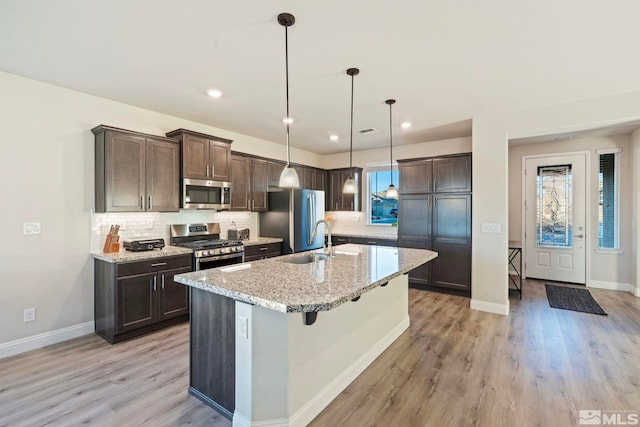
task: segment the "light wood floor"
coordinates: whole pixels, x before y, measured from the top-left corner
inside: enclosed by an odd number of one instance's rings
[[[507,317],[469,310],[467,298],[415,290],[410,291],[411,327],[313,421],[311,426],[578,426],[578,409],[640,410],[640,299],[624,292],[590,289],[593,296],[610,316],[600,316],[549,308],[542,281],[525,281],[523,301],[511,298],[511,315]],[[188,326],[183,324],[134,340],[112,346],[92,335],[9,358],[0,360],[0,426],[68,426],[86,424],[104,426],[230,426],[230,422],[187,393],[188,381]]]

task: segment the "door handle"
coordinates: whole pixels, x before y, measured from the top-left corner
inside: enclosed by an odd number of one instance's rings
[[[157,276],[154,276],[153,279],[153,291],[155,292],[157,289]]]
[[[143,196],[140,196],[140,209],[143,210],[144,210],[143,201]]]
[[[162,274],[161,279],[161,287],[164,291],[165,287],[165,276],[166,275]]]
[[[578,238],[584,238],[584,235],[582,234],[578,234],[580,235],[576,235],[573,237]]]
[[[149,208],[150,210],[153,209],[152,196],[149,196]]]
[[[209,177],[209,165],[206,165],[206,177]]]

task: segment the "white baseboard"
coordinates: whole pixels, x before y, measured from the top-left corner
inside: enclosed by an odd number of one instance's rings
[[[290,417],[288,425],[293,427],[300,426],[305,426],[309,423],[337,396],[350,384],[385,350],[408,328],[410,323],[408,315],[364,354],[360,357],[325,387]],[[269,426],[279,426],[282,424],[269,424]],[[255,422],[252,426],[258,426]],[[263,427],[267,424],[259,424]],[[234,418],[234,427],[236,426]]]
[[[509,303],[505,304],[501,304],[490,302],[483,301],[472,299],[470,304],[470,308],[476,310],[483,311],[496,314],[505,315],[505,316],[509,314]]]
[[[57,343],[88,334],[93,333],[95,329],[94,320],[80,324],[74,325],[64,328],[39,334],[32,336],[0,344],[0,359],[4,358]]]
[[[639,289],[632,285],[627,283],[612,282],[604,281],[591,280],[588,285],[588,287],[594,288],[611,290],[624,291],[628,292],[637,297],[640,297],[640,289]]]
[[[240,415],[234,413],[232,423],[232,427],[289,427],[290,425],[288,419],[277,419],[262,421],[257,421],[252,423],[251,421]]]

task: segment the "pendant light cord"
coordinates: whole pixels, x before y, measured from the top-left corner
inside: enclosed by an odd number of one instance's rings
[[[354,91],[354,75],[351,75],[352,80],[351,91],[351,115],[350,136],[350,177],[354,176],[353,175],[352,158],[352,152],[353,130],[353,113],[354,107],[353,109]]]
[[[287,154],[287,166],[291,165],[290,164],[290,150],[289,135],[290,131],[289,126],[290,126],[289,107],[289,84],[288,61],[288,28],[289,27],[285,26],[285,57],[286,79],[286,132]]]
[[[392,161],[393,157],[392,149],[393,151],[392,134],[392,103],[389,104],[390,112],[390,118],[389,123],[390,121],[390,167],[391,185],[393,185],[393,165]]]

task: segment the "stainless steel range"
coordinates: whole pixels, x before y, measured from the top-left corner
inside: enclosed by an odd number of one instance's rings
[[[242,241],[220,239],[220,227],[219,223],[200,223],[198,224],[175,224],[170,226],[171,236],[171,244],[177,246],[185,247],[193,250],[193,268],[196,271],[244,262],[244,247]]]

